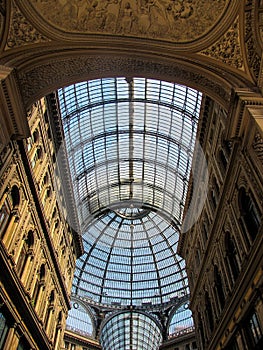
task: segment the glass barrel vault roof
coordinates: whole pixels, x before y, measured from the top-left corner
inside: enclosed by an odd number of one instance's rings
[[[188,294],[187,280],[184,262],[176,253],[178,239],[187,191],[201,100],[201,93],[180,85],[156,80],[140,78],[107,78],[78,83],[58,90],[58,94],[75,198],[83,239],[85,253],[77,262],[73,285],[73,293],[92,299],[98,303],[129,305],[139,305],[150,302],[156,304],[165,302],[176,296]]]

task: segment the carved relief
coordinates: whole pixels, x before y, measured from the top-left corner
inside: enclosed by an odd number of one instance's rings
[[[11,48],[22,46],[28,44],[36,43],[41,42],[45,42],[49,39],[46,38],[35,29],[23,15],[15,4],[13,1],[11,16],[10,25],[6,49]]]
[[[53,25],[68,32],[89,33],[104,33],[122,35],[129,35],[142,36],[178,42],[189,42],[201,36],[216,23],[224,12],[229,2],[228,0],[217,0],[217,1],[205,0],[104,0],[97,1],[91,0],[61,0],[57,1],[49,0],[31,0],[31,4],[37,9],[41,15]]]
[[[259,76],[261,59],[261,54],[256,50],[258,49],[257,44],[257,40],[254,31],[254,20],[255,20],[254,16],[252,12],[253,10],[253,6],[251,6],[251,2],[252,1],[248,0],[246,1],[245,16],[245,42],[247,54],[247,57],[250,68],[250,70],[254,78],[257,80]]]
[[[238,69],[243,69],[243,59],[241,53],[240,43],[239,22],[237,19],[235,22],[223,37],[217,42],[211,46],[207,49],[201,52],[201,54],[205,55],[210,57],[221,61],[234,67]]]

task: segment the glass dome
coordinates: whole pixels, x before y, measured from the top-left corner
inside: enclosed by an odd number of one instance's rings
[[[58,90],[58,95],[62,119],[76,205],[82,234],[85,254],[77,261],[72,293],[98,303],[110,305],[116,304],[125,306],[130,305],[160,304],[189,293],[184,261],[176,253],[177,246],[187,192],[201,101],[201,93],[187,87],[157,80],[138,78],[107,78],[78,83]]]
[[[149,303],[156,304],[168,302],[174,297],[188,294],[188,286],[184,260],[176,255],[177,243],[179,238],[178,233],[168,221],[156,212],[134,208],[122,210],[121,213],[110,210],[95,219],[83,234],[84,254],[77,262],[73,284],[73,293],[77,295],[90,298],[95,301],[104,304],[141,305]]]

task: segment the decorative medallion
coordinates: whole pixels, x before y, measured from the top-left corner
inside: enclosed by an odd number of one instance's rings
[[[226,11],[228,6],[231,2],[227,0],[117,0],[30,0],[31,4],[40,15],[53,26],[65,32],[107,34],[111,34],[161,39],[181,43],[186,42],[190,42],[202,36],[219,22]]]

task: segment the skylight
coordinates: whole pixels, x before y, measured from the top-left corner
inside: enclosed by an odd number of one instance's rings
[[[77,210],[83,237],[85,253],[77,262],[72,293],[102,304],[141,305],[149,303],[160,304],[189,293],[184,261],[175,253],[181,226],[190,173],[201,101],[201,93],[187,87],[157,80],[138,78],[107,78],[78,83],[61,89],[58,92],[67,150]]]

